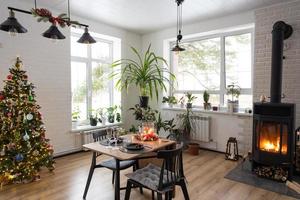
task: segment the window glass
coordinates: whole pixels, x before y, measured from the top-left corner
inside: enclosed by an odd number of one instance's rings
[[[102,108],[109,107],[110,103],[110,94],[109,90],[110,86],[109,75],[109,65],[100,63],[94,62],[92,64],[92,109],[95,110]]]
[[[221,59],[220,54],[220,38],[214,38],[205,40],[191,42],[182,44],[182,47],[186,49],[186,50],[174,55],[173,57],[174,69],[178,83],[178,90],[220,90],[220,63]]]
[[[80,38],[78,37],[71,36],[71,56],[81,57],[85,57],[86,59],[87,55],[87,45],[83,45],[83,44],[77,42],[77,40]]]
[[[252,34],[248,33],[247,34],[237,35],[225,37],[225,55],[226,77],[226,85],[234,83],[239,85],[242,88],[251,88],[251,35]]]
[[[108,60],[109,62],[110,56],[110,46],[112,46],[108,43],[100,42],[98,42],[92,45],[92,58],[95,59]]]
[[[72,81],[71,85],[72,89],[72,112],[79,112],[80,118],[82,120],[86,119],[87,115],[87,91],[86,72],[86,63],[82,62],[71,62],[71,71]]]

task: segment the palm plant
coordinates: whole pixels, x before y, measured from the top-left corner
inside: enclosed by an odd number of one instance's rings
[[[118,81],[117,79],[116,85],[120,90],[124,89],[128,90],[129,85],[135,85],[139,88],[140,92],[140,96],[144,97],[148,97],[152,98],[154,93],[155,94],[158,102],[158,95],[160,90],[167,91],[166,83],[169,83],[175,79],[175,77],[167,68],[163,66],[163,64],[167,65],[166,61],[163,57],[156,56],[156,54],[150,50],[151,46],[150,44],[144,56],[140,55],[138,51],[133,47],[131,47],[132,50],[137,57],[137,61],[130,59],[121,59],[117,61],[113,62],[112,67],[123,66],[121,69],[115,71],[112,75],[112,77],[118,76]]]

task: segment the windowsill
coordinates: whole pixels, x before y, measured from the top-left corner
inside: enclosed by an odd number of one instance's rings
[[[241,110],[239,112],[233,113],[227,111],[226,108],[220,108],[222,109],[217,111],[209,110],[205,110],[202,108],[192,108],[192,111],[196,112],[212,114],[218,114],[229,115],[242,116],[246,116],[251,117],[254,115],[251,113],[246,113]],[[181,111],[185,111],[186,110],[185,106],[184,108],[179,106],[175,106],[171,107],[167,106],[165,106],[160,109],[165,110]]]
[[[78,125],[77,127],[73,128],[72,127],[71,133],[77,133],[87,131],[99,129],[102,129],[110,127],[122,125],[124,123],[120,122],[115,122],[117,123],[107,123],[104,125],[100,124],[102,125],[93,126],[89,125]]]

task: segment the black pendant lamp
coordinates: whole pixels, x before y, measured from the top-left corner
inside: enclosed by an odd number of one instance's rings
[[[172,49],[171,51],[178,52],[186,50],[183,48],[179,46],[181,45],[179,45],[182,38],[181,29],[182,31],[182,4],[184,0],[175,0],[177,4],[177,37],[176,44]]]
[[[77,42],[80,43],[87,44],[91,44],[96,43],[96,40],[89,34],[88,29],[89,28],[85,27],[84,32],[83,34]]]
[[[0,26],[0,30],[2,30],[11,33],[11,35],[13,35],[17,33],[26,33],[27,31],[27,29],[22,26],[17,20],[13,11],[11,9],[9,12],[9,16]]]
[[[52,24],[48,30],[47,30],[42,34],[44,37],[52,39],[57,40],[65,39],[65,37],[58,29],[56,25],[57,24]]]

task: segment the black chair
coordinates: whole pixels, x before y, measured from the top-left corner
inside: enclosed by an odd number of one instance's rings
[[[125,200],[129,200],[130,196],[131,188],[134,187],[143,187],[152,190],[152,199],[154,199],[154,194],[156,191],[158,200],[162,200],[162,195],[165,194],[165,199],[169,200],[172,199],[174,189],[176,184],[177,185],[181,186],[184,196],[185,200],[189,200],[189,195],[187,190],[185,178],[183,168],[182,156],[182,152],[183,144],[180,144],[176,149],[170,150],[162,150],[157,152],[157,158],[163,159],[163,163],[161,167],[151,164],[144,168],[136,170],[135,172],[126,175],[128,178],[125,197]]]
[[[116,162],[114,158],[105,160],[97,164],[96,160],[98,156],[102,155],[101,153],[93,152],[92,158],[92,162],[90,168],[89,174],[88,177],[83,196],[83,199],[85,199],[89,188],[90,184],[94,171],[95,168],[107,168],[113,171],[112,178],[112,184],[114,184],[115,178],[116,166]],[[134,172],[137,168],[138,170],[138,162],[135,160],[127,160],[125,161],[120,161],[120,170],[123,170],[128,168],[132,166]],[[100,141],[105,139],[107,138],[107,134],[106,130],[99,130],[92,133],[93,135],[94,142]]]

